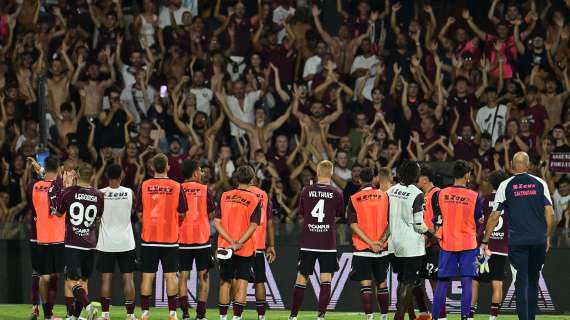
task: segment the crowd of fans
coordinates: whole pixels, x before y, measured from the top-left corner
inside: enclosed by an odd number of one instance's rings
[[[570,178],[548,169],[551,152],[570,152],[570,84],[568,68],[570,49],[570,1],[469,1],[257,0],[166,0],[162,1],[110,0],[0,0],[0,156],[2,160],[0,200],[0,238],[24,237],[18,225],[28,225],[32,218],[26,204],[25,186],[33,178],[26,157],[35,155],[41,142],[40,122],[47,124],[47,149],[70,168],[87,161],[98,170],[93,185],[105,188],[105,167],[118,162],[124,169],[123,185],[136,190],[141,181],[154,174],[148,160],[159,150],[169,155],[170,177],[182,181],[181,162],[188,157],[202,162],[208,187],[218,196],[230,187],[235,167],[248,162],[255,168],[259,185],[270,194],[276,219],[287,224],[295,221],[299,191],[314,180],[316,163],[325,158],[335,162],[334,182],[347,196],[359,189],[359,170],[365,166],[394,169],[405,158],[434,162],[462,159],[474,163],[476,180],[471,183],[483,193],[490,192],[486,178],[493,169],[509,167],[509,160],[516,151],[527,151],[533,160],[535,174],[546,178],[554,195],[556,215],[561,227],[569,229]],[[47,105],[45,118],[40,106]]]

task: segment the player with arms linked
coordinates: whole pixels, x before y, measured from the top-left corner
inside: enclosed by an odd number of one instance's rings
[[[253,235],[260,223],[262,204],[257,195],[249,190],[254,174],[253,169],[249,166],[241,166],[236,170],[237,188],[223,193],[220,200],[220,206],[214,221],[215,227],[218,232],[218,241],[217,256],[220,261],[220,276],[219,311],[221,320],[227,319],[227,311],[229,307],[231,294],[233,293],[234,302],[233,306],[234,320],[240,320],[246,304],[247,288],[255,258],[255,244]]]
[[[64,272],[64,257],[65,217],[56,215],[48,194],[50,188],[54,194],[61,189],[61,179],[58,179],[59,164],[57,159],[53,157],[48,157],[45,162],[45,168],[40,168],[40,165],[32,158],[27,159],[38,175],[41,171],[45,172],[44,179],[30,182],[27,189],[27,194],[35,221],[32,229],[35,233],[36,254],[33,264],[39,276],[39,290],[43,303],[44,319],[56,319],[53,315],[53,306],[55,302],[57,291],[58,274]]]
[[[304,188],[300,196],[298,213],[303,219],[303,226],[298,263],[298,272],[294,290],[292,310],[289,319],[296,320],[300,308],[302,304],[308,277],[313,274],[316,261],[320,264],[320,286],[318,314],[318,319],[324,319],[331,293],[331,286],[332,274],[339,269],[336,251],[336,222],[344,213],[344,203],[342,191],[330,183],[334,170],[332,162],[325,160],[317,164],[317,183]]]
[[[152,165],[155,173],[154,177],[143,182],[140,187],[136,201],[135,210],[142,220],[141,249],[141,263],[142,279],[140,291],[141,297],[142,320],[149,320],[150,298],[153,291],[153,285],[158,266],[160,261],[163,270],[166,287],[170,320],[177,320],[176,311],[178,303],[178,286],[176,274],[178,270],[179,244],[179,221],[185,217],[187,210],[187,201],[181,184],[169,178],[167,174],[169,170],[168,159],[166,155],[159,153],[152,158]]]
[[[180,227],[179,268],[179,304],[182,311],[184,320],[189,319],[189,307],[187,281],[191,270],[195,261],[199,287],[197,300],[196,315],[197,320],[205,319],[206,311],[206,306],[209,290],[209,270],[213,265],[213,260],[211,252],[210,233],[210,221],[214,214],[215,210],[215,205],[213,200],[213,196],[206,185],[202,184],[202,169],[196,160],[185,159],[182,165],[182,170],[185,180],[182,184],[182,187],[186,196],[188,211],[185,219]]]
[[[83,308],[87,310],[87,320],[93,320],[98,312],[88,299],[88,280],[93,270],[94,261],[97,242],[96,227],[104,209],[104,194],[92,187],[90,183],[94,170],[89,164],[80,164],[76,171],[65,171],[63,175],[63,188],[59,195],[50,193],[50,197],[57,202],[57,214],[61,216],[66,215],[65,250],[65,267],[66,279],[65,284],[67,292],[72,292],[75,299],[75,308],[72,320],[78,318]],[[77,177],[77,185],[73,184]]]
[[[253,272],[254,276],[252,280],[254,284],[256,300],[256,307],[258,315],[258,320],[265,320],[266,306],[267,308],[265,282],[267,282],[266,273],[266,260],[270,263],[274,262],[276,258],[275,245],[275,230],[273,221],[272,208],[270,204],[269,198],[266,192],[257,186],[257,180],[254,176],[254,182],[248,190],[256,194],[262,205],[260,222],[253,236],[256,251]]]
[[[502,210],[498,225],[495,228],[490,236],[488,244],[491,256],[488,262],[489,269],[484,272],[480,271],[478,276],[473,280],[473,294],[469,319],[474,319],[477,307],[478,296],[479,290],[479,282],[491,282],[492,292],[492,301],[489,320],[496,320],[499,314],[503,297],[503,282],[505,278],[508,252],[508,219],[506,214],[505,216]],[[484,226],[488,221],[493,209],[496,192],[501,182],[508,179],[509,175],[504,170],[499,170],[491,173],[489,177],[489,181],[492,186],[494,191],[483,197]],[[479,242],[483,239],[484,229],[480,227],[478,237]]]
[[[361,287],[360,291],[363,309],[367,319],[374,319],[372,297],[372,278],[374,278],[379,294],[385,288],[384,283],[386,279],[390,261],[389,251],[387,251],[389,230],[388,223],[388,215],[389,201],[387,193],[376,188],[376,178],[373,168],[365,167],[360,174],[362,185],[359,191],[351,196],[347,210],[347,220],[353,233],[352,240],[354,250],[352,264],[351,279],[360,283]],[[379,299],[383,320],[387,319],[387,305],[383,308],[383,301]]]
[[[477,192],[467,188],[469,182],[472,168],[468,162],[459,159],[453,166],[454,185],[443,189],[434,196],[434,222],[436,222],[436,232],[441,248],[439,259],[438,280],[432,312],[438,315],[445,302],[447,291],[451,278],[456,277],[461,277],[462,294],[461,301],[461,319],[465,320],[469,317],[472,294],[472,286],[473,278],[477,276],[476,263],[479,252],[477,248],[477,226],[482,215],[481,200]]]
[[[414,288],[419,281],[419,273],[425,253],[425,238],[431,238],[432,234],[424,223],[424,193],[415,185],[420,175],[420,167],[415,161],[404,161],[398,169],[398,183],[388,190],[389,202],[389,228],[391,236],[390,243],[394,252],[394,270],[398,275],[398,287],[397,291],[398,300],[395,320],[404,320],[404,314],[409,308],[413,309],[411,296]]]
[[[131,221],[131,215],[134,197],[133,191],[129,188],[120,185],[123,175],[121,166],[117,164],[112,164],[107,167],[106,175],[109,182],[109,186],[100,190],[105,196],[105,209],[102,215],[97,246],[98,253],[96,270],[101,273],[101,296],[102,320],[110,320],[109,310],[112,290],[112,281],[115,264],[117,264],[122,277],[125,306],[128,320],[136,319],[134,314],[135,302],[135,291],[133,273],[136,268],[136,261],[135,241]]]

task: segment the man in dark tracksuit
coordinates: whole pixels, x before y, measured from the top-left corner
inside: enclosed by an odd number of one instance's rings
[[[487,244],[494,229],[499,222],[502,212],[507,215],[509,223],[509,258],[513,266],[517,271],[515,283],[517,301],[517,313],[520,320],[534,320],[536,315],[538,295],[538,283],[541,270],[545,260],[545,255],[550,245],[550,239],[555,227],[555,223],[551,197],[546,182],[537,177],[527,173],[530,164],[528,155],[523,152],[518,152],[513,156],[512,167],[515,175],[500,184],[495,197],[495,204],[487,224],[481,246],[486,255],[491,255]]]

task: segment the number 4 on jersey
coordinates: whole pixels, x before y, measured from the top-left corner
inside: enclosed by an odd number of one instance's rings
[[[318,223],[322,223],[324,220],[325,215],[324,212],[324,207],[325,201],[324,199],[320,199],[314,207],[311,212],[311,216],[317,218]]]

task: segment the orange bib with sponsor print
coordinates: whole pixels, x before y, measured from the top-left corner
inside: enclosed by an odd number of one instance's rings
[[[178,242],[179,234],[179,215],[178,210],[181,184],[173,180],[164,178],[159,180],[155,178],[144,181],[141,186],[142,208],[142,235],[141,237],[144,242],[173,244]]]
[[[268,216],[268,196],[266,192],[259,188],[254,186],[252,186],[248,189],[257,196],[262,205],[260,223],[252,237],[254,238],[255,248],[257,250],[264,250],[266,247],[267,222]]]
[[[236,189],[222,194],[220,201],[221,221],[222,226],[232,239],[239,239],[245,233],[249,226],[251,218],[259,202],[257,195],[252,192],[245,190]],[[234,252],[235,255],[246,257],[254,255],[255,251],[255,243],[253,235],[246,241],[240,249]],[[220,236],[218,238],[218,247],[225,248],[229,248],[231,244]]]
[[[441,239],[440,244],[441,248],[447,251],[458,252],[458,251],[471,250],[477,248],[475,213],[478,195],[475,191],[460,187],[449,187],[440,191],[438,200],[441,212],[443,222],[441,227],[438,231],[438,235]]]
[[[433,230],[434,229],[433,218],[434,216],[432,198],[433,200],[433,195],[437,192],[441,190],[440,188],[434,187],[426,194],[425,199],[425,205],[423,217],[424,217],[424,222],[428,228],[429,229]]]
[[[32,198],[32,202],[36,217],[37,242],[40,244],[47,244],[64,242],[65,234],[65,215],[59,216],[51,214],[48,191],[53,183],[52,181],[39,181],[33,184]]]
[[[358,226],[368,237],[374,241],[380,240],[388,226],[388,213],[389,202],[387,193],[377,189],[369,188],[371,189],[364,189],[351,196],[351,201],[355,211]],[[369,249],[368,244],[355,234],[353,234],[352,239],[353,245],[356,250],[360,251]]]
[[[184,244],[203,244],[208,242],[211,234],[210,229],[209,213],[207,211],[207,195],[208,191],[207,186],[197,182],[186,182],[181,184],[186,197],[188,208],[187,214],[183,222],[180,227],[180,234],[179,243]]]

